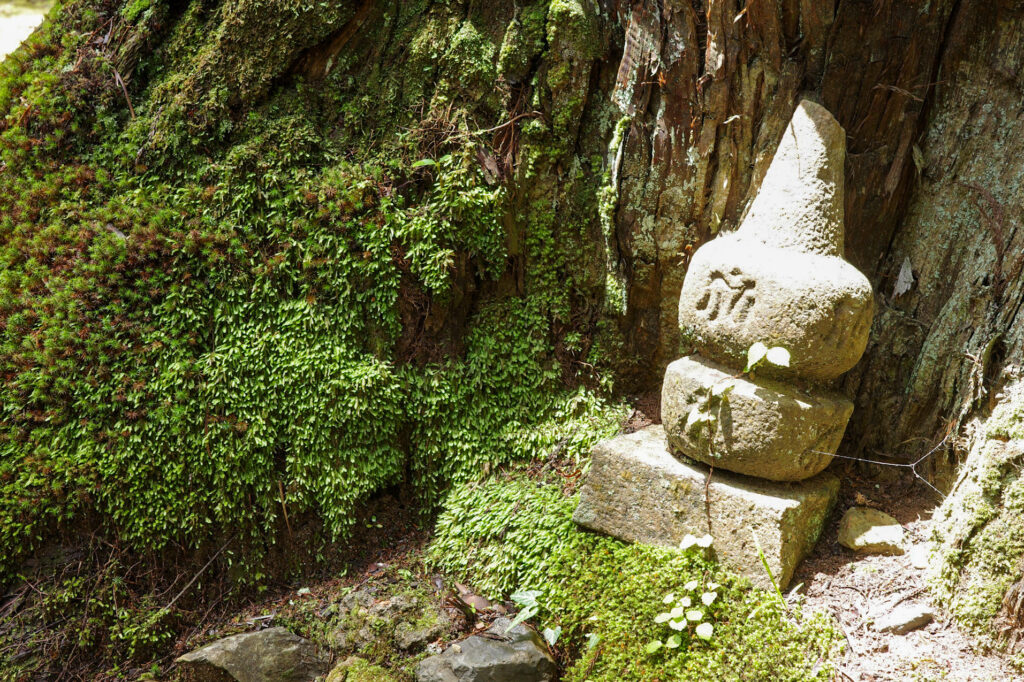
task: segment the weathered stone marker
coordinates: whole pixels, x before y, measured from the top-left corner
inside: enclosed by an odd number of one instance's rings
[[[725,234],[699,248],[689,264],[679,302],[679,322],[685,343],[697,351],[668,365],[662,391],[662,425],[598,444],[574,519],[582,525],[626,540],[676,546],[686,533],[712,533],[720,560],[764,586],[768,584],[754,540],[755,534],[777,581],[787,584],[796,566],[816,540],[838,489],[838,480],[823,472],[840,442],[854,405],[847,398],[820,385],[855,366],[866,346],[873,310],[872,290],[867,278],[842,258],[845,132],[827,110],[805,99],[798,105],[758,192],[738,230]],[[789,366],[766,366],[745,373],[748,349],[756,343],[785,348],[790,356]],[[704,497],[708,467],[715,467],[707,501]],[[672,454],[676,452],[697,463],[680,462]]]

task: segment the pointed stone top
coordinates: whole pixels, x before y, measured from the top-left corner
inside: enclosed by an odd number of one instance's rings
[[[805,99],[799,103],[778,147],[761,185],[739,230],[739,236],[758,240],[767,245],[826,255],[843,256],[843,243],[845,132],[830,112],[818,104]]]

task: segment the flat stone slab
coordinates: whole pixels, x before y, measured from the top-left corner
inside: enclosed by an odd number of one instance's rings
[[[874,624],[875,629],[880,632],[890,632],[902,635],[927,625],[935,618],[935,612],[931,607],[925,604],[908,604],[896,608],[887,614],[877,619]]]
[[[549,682],[555,679],[558,667],[540,636],[522,624],[510,629],[511,619],[499,617],[487,631],[487,637],[475,635],[452,645],[442,653],[422,660],[415,669],[416,682]]]
[[[904,555],[903,541],[904,537],[904,530],[897,520],[891,516],[876,509],[865,507],[854,507],[847,510],[841,520],[838,533],[838,540],[841,545],[858,552],[868,554]]]
[[[228,679],[240,682],[312,682],[329,670],[329,657],[323,653],[311,642],[290,632],[281,626],[268,629],[238,634],[224,638],[178,658],[177,662],[199,682],[223,682]]]
[[[573,516],[575,523],[625,541],[661,546],[677,547],[685,535],[712,534],[714,551],[721,564],[751,579],[754,584],[770,589],[770,582],[759,557],[753,534],[757,537],[768,564],[781,587],[788,585],[798,564],[815,544],[838,491],[839,479],[826,473],[798,483],[776,483],[744,477],[715,469],[708,489],[709,502],[704,501],[708,467],[683,462],[671,454],[663,427],[653,426],[604,441],[593,447],[591,468],[582,487],[580,503]]]
[[[796,481],[812,477],[826,468],[840,443],[854,404],[838,393],[821,389],[800,389],[792,385],[760,377],[736,376],[737,372],[697,355],[691,355],[672,362],[666,370],[662,392],[662,420],[671,447],[689,457],[721,469],[775,481]],[[714,415],[715,423],[691,420],[691,413],[702,409]],[[727,398],[708,398],[712,390],[728,391]]]

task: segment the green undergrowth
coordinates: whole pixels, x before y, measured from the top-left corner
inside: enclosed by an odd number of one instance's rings
[[[776,595],[752,587],[749,582],[725,571],[696,548],[685,551],[626,544],[579,529],[570,519],[578,500],[560,474],[503,473],[482,484],[467,484],[450,492],[427,554],[429,561],[478,589],[505,598],[514,590],[537,590],[540,608],[538,626],[562,630],[557,646],[564,654],[567,680],[830,680],[841,637],[824,615],[801,615],[799,606],[785,605]],[[715,632],[707,641],[684,629],[679,646],[648,653],[648,645],[673,633],[654,619],[666,609],[665,597],[689,594]],[[701,606],[700,596],[709,590],[715,593],[711,606]]]
[[[232,537],[221,563],[251,567],[232,574],[257,583],[265,577],[257,559],[292,520],[314,518],[323,526],[320,544],[347,537],[356,504],[390,485],[410,483],[428,509],[447,486],[511,460],[533,458],[578,436],[562,427],[598,405],[610,382],[592,348],[603,280],[589,235],[596,219],[590,161],[554,181],[573,144],[541,116],[525,119],[509,167],[480,131],[509,117],[511,72],[540,109],[589,80],[578,25],[596,31],[593,6],[564,0],[488,9],[460,3],[405,2],[365,20],[361,33],[331,58],[322,80],[307,78],[308,60],[356,15],[350,5],[67,0],[32,39],[0,66],[0,432],[0,583],[26,554],[87,517],[132,551],[187,550]],[[558,82],[529,68],[546,51]],[[588,134],[599,139],[602,122],[591,121]]]
[[[587,0],[500,2],[293,3],[276,0],[67,0],[54,8],[40,29],[0,65],[0,585],[14,585],[27,557],[83,535],[115,559],[75,564],[75,585],[52,584],[73,605],[111,584],[117,607],[75,613],[51,628],[26,601],[16,627],[2,630],[3,651],[34,651],[2,674],[116,676],[167,658],[167,647],[181,634],[183,605],[216,586],[261,587],[283,574],[300,574],[349,538],[363,502],[396,486],[415,493],[414,508],[431,512],[447,489],[510,462],[562,457],[588,448],[592,423],[611,424],[622,410],[608,400],[619,345],[613,323],[602,317],[605,275],[596,196],[614,120],[600,104],[583,110],[604,28],[598,6]],[[73,634],[86,621],[88,637]]]
[[[932,539],[934,543],[932,588],[937,597],[962,624],[991,643],[996,644],[1021,624],[1021,605],[1016,599],[1005,604],[1005,597],[1012,588],[1020,589],[1024,574],[1024,526],[1019,522],[1024,511],[1024,428],[1024,385],[1019,383],[1004,389],[1005,396],[985,422],[979,439],[970,452],[953,490],[936,512]]]

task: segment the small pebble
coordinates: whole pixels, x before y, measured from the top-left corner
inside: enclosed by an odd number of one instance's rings
[[[907,604],[896,608],[889,613],[876,620],[874,626],[878,632],[890,632],[896,634],[905,634],[922,627],[934,620],[934,612],[931,607],[924,604]]]

